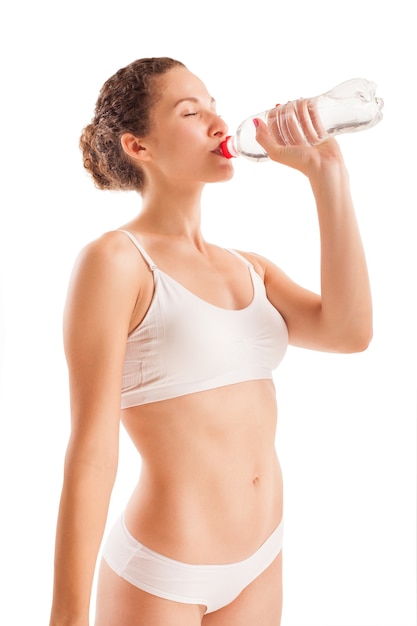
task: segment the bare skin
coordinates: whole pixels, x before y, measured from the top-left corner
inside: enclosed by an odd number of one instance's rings
[[[57,531],[54,601],[50,626],[88,626],[91,585],[117,469],[120,418],[141,457],[141,474],[126,510],[126,523],[132,535],[149,548],[185,563],[235,563],[254,553],[278,525],[282,517],[282,477],[275,449],[277,411],[274,386],[270,380],[251,381],[131,408],[120,413],[120,384],[127,335],[142,321],[153,296],[153,274],[125,234],[112,231],[86,247],[78,259],[70,286],[65,318],[65,346],[70,376],[72,425]],[[140,215],[122,228],[132,231],[161,269],[205,301],[225,309],[242,309],[250,303],[254,291],[246,265],[226,251],[205,241],[200,229],[200,199],[205,183],[228,180],[233,174],[231,163],[215,152],[228,131],[203,83],[187,70],[175,68],[163,76],[164,91],[154,110],[156,123],[148,137],[122,136],[124,149],[145,171],[146,182]],[[372,311],[366,264],[349,190],[348,177],[338,145],[333,139],[317,147],[284,148],[274,145],[262,123],[256,135],[272,159],[302,172],[309,180],[316,203],[321,235],[321,294],[314,294],[295,284],[271,262],[255,254],[244,253],[264,281],[269,299],[287,322],[290,344],[317,350],[340,352],[365,350],[372,335]],[[227,607],[204,616],[205,606],[180,604],[148,594],[119,578],[104,562],[100,568],[95,626],[253,626],[279,626],[282,607],[282,554]]]

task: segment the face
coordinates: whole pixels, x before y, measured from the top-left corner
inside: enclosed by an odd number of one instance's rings
[[[197,183],[216,182],[230,179],[233,175],[233,167],[230,160],[225,158],[218,148],[227,135],[227,124],[216,114],[216,103],[200,79],[184,68],[174,68],[158,78],[158,87],[161,95],[151,114],[151,131],[143,140],[148,150],[148,161],[144,164],[151,174],[184,183],[188,181]]]

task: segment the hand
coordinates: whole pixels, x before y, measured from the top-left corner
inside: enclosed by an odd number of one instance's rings
[[[287,125],[288,135],[295,141],[305,141],[300,145],[283,145],[279,143],[281,142],[279,131],[275,128],[276,136],[273,135],[275,125],[271,124],[271,131],[268,127],[262,120],[258,120],[258,126],[256,130],[256,140],[266,151],[270,159],[298,170],[309,177],[321,170],[324,165],[330,163],[343,163],[343,158],[338,144],[334,138],[329,138],[314,146],[309,146],[300,131],[300,129],[310,140],[314,140],[311,128],[311,121],[304,120],[302,123],[298,123],[295,114],[287,119]]]

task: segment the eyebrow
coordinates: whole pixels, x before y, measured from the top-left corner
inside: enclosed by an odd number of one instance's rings
[[[192,102],[197,103],[201,101],[198,98],[189,96],[191,97],[189,97],[181,98],[181,99],[177,101],[174,105],[174,109],[175,108],[180,104],[184,102]],[[210,104],[215,104],[216,100],[212,97],[210,100]]]

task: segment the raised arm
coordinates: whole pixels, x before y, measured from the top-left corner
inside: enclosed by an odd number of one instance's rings
[[[326,351],[343,352],[354,352],[364,350],[372,338],[372,303],[366,261],[350,192],[348,175],[337,141],[331,139],[313,148],[304,146],[300,147],[281,148],[273,144],[265,126],[261,124],[257,132],[257,139],[267,150],[271,159],[299,170],[308,177],[316,201],[321,239],[321,295],[315,294],[298,286],[270,262],[264,261],[265,283],[269,299],[281,311],[288,325],[290,342],[297,346]]]
[[[120,415],[120,400],[121,378],[127,335],[138,292],[138,272],[132,260],[132,248],[121,234],[109,233],[83,250],[76,264],[70,284],[64,319],[64,341],[69,373],[71,404],[71,433],[66,455],[64,477],[57,527],[55,561],[54,591],[50,626],[87,626],[92,583],[97,557],[105,526],[110,498],[117,470]]]

